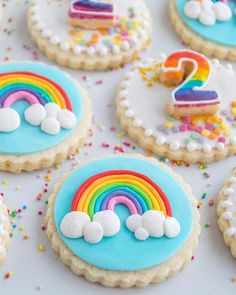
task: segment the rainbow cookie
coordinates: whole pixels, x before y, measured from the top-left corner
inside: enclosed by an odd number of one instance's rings
[[[94,70],[101,70],[119,67],[125,63],[131,62],[140,52],[148,46],[150,40],[149,36],[151,31],[151,19],[147,8],[143,0],[128,0],[80,1],[72,1],[70,0],[62,1],[32,0],[30,6],[28,13],[28,29],[31,36],[38,46],[39,50],[45,53],[49,59],[65,66],[77,69]],[[51,15],[55,16],[52,19]]]
[[[236,42],[235,37],[236,31],[235,16],[236,2],[233,0],[169,0],[169,16],[172,24],[175,30],[185,44],[191,47],[192,49],[217,58],[222,59],[236,60]]]
[[[118,155],[98,159],[77,167],[70,173],[64,176],[63,180],[58,184],[49,200],[49,205],[46,218],[48,236],[52,243],[53,248],[60,256],[61,260],[77,274],[84,275],[89,281],[98,282],[108,287],[121,287],[126,288],[134,286],[141,287],[153,282],[161,282],[171,274],[176,273],[191,260],[192,254],[198,243],[198,238],[200,231],[198,211],[196,207],[196,202],[189,188],[178,175],[173,172],[166,166],[153,159],[135,155],[130,156]]]
[[[1,195],[0,196],[0,265],[3,263],[6,258],[7,252],[7,248],[9,247],[10,237],[10,232],[11,228],[9,219],[8,212],[7,208],[3,202]]]
[[[117,109],[117,115],[123,127],[133,139],[137,140],[142,147],[160,156],[176,160],[184,160],[190,163],[201,161],[210,162],[222,159],[236,153],[236,97],[231,86],[236,84],[236,75],[230,63],[223,65],[217,60],[209,60],[201,54],[188,50],[179,50],[167,56],[162,55],[160,58],[136,63],[126,75],[118,90],[116,101]]]
[[[68,18],[69,24],[73,26],[77,26],[85,29],[94,30],[104,28],[108,28],[114,26],[115,22],[114,4],[107,2],[93,1],[87,0],[76,0],[71,3],[68,14]]]
[[[236,171],[234,168],[234,170],[231,177],[225,182],[224,186],[219,193],[218,200],[219,202],[217,208],[217,212],[219,216],[219,218],[218,223],[220,228],[223,233],[225,244],[231,248],[232,255],[236,258]]]
[[[50,166],[60,162],[76,151],[85,137],[90,125],[91,118],[90,107],[86,94],[71,77],[55,68],[38,63],[26,62],[14,62],[0,65],[0,139],[1,143],[0,148],[0,170],[5,170],[15,172],[19,172],[22,170],[32,171],[32,170]]]

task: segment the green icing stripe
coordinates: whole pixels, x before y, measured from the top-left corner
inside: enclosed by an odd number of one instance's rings
[[[119,187],[127,187],[134,191],[142,197],[149,211],[150,210],[153,208],[153,205],[146,193],[139,188],[131,184],[120,182],[121,183],[111,184],[107,185],[101,188],[95,193],[91,199],[88,209],[88,214],[92,220],[93,217],[95,208],[95,204],[98,199],[101,195],[107,191],[115,188],[119,189]]]

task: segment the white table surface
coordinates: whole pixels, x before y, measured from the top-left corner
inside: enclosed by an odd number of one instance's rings
[[[142,294],[149,295],[154,294],[209,295],[236,294],[236,284],[230,280],[236,276],[236,261],[232,258],[229,250],[224,244],[222,236],[217,225],[216,205],[210,207],[207,202],[212,198],[217,199],[217,193],[230,173],[236,162],[234,156],[223,161],[209,165],[206,170],[200,170],[196,164],[189,167],[178,167],[174,169],[182,175],[187,182],[191,184],[195,196],[200,200],[202,194],[206,192],[207,196],[200,209],[202,229],[199,246],[195,254],[195,259],[189,266],[174,277],[158,285],[152,285],[142,289],[121,290],[117,289],[107,289],[97,284],[91,284],[82,278],[75,275],[61,262],[51,248],[50,243],[42,229],[43,217],[38,215],[38,211],[46,212],[46,206],[44,202],[50,194],[54,185],[60,178],[62,174],[70,169],[76,160],[67,160],[59,170],[52,169],[51,180],[47,193],[43,194],[43,201],[36,201],[36,196],[43,188],[45,182],[44,178],[48,170],[31,173],[24,173],[17,175],[0,172],[0,192],[4,193],[6,202],[11,210],[20,208],[24,205],[28,206],[22,217],[15,219],[16,227],[6,263],[0,267],[0,295],[22,294],[26,295],[37,294],[47,295],[52,294],[62,295],[85,294],[107,294],[111,295],[120,294]],[[83,148],[79,157],[81,161],[109,153],[114,153],[114,145],[127,141],[135,145],[128,137],[117,138],[117,134],[121,132],[118,121],[115,116],[114,99],[116,89],[124,74],[130,66],[124,69],[107,73],[88,73],[65,69],[81,82],[88,91],[92,101],[94,116],[93,130],[95,134],[87,141],[92,143],[91,147]],[[7,4],[3,10],[4,14],[3,29],[0,33],[0,60],[3,61],[7,57],[13,60],[31,60],[35,49],[26,30],[26,15],[27,1],[0,1]],[[152,12],[153,22],[152,44],[142,55],[146,57],[157,57],[162,51],[167,53],[184,47],[170,26],[167,15],[167,0],[146,0],[147,4]],[[39,60],[51,64],[44,56],[38,54]],[[12,271],[12,275],[9,280],[4,279],[5,273]],[[43,244],[45,249],[42,253],[38,249],[38,244]],[[124,147],[127,153],[134,152],[130,147]],[[4,32],[4,27],[13,32],[9,35]],[[210,174],[209,179],[203,176],[204,171]],[[104,142],[109,144],[108,149],[101,146]],[[23,235],[29,235],[29,240],[23,240]],[[98,80],[104,81],[101,85],[95,85]],[[7,180],[9,184],[2,184],[2,180]],[[109,130],[113,126],[117,127],[115,131]],[[24,231],[19,230],[20,225],[24,227]],[[87,81],[81,79],[86,74]],[[15,190],[16,186],[21,186],[20,190]],[[211,227],[205,228],[205,224],[209,224]],[[140,148],[135,150],[144,153]],[[23,45],[28,46],[25,50]]]

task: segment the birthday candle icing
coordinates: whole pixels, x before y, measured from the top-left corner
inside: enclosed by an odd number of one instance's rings
[[[165,83],[172,85],[175,85],[181,83],[181,85],[174,89],[171,94],[171,101],[173,106],[177,108],[191,108],[195,107],[195,116],[197,112],[196,108],[199,108],[199,114],[204,114],[204,107],[206,107],[206,113],[211,113],[211,110],[207,107],[217,105],[221,102],[218,93],[214,90],[204,90],[203,87],[207,85],[208,79],[211,73],[211,66],[209,62],[206,57],[196,52],[188,50],[182,50],[175,52],[166,58],[162,67],[161,80]],[[212,108],[212,113],[215,113],[217,109]]]

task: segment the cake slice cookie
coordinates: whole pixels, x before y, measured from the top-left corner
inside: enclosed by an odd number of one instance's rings
[[[71,155],[74,154],[84,141],[91,124],[91,116],[90,103],[86,93],[74,79],[67,74],[54,67],[51,67],[41,63],[25,62],[11,62],[0,65],[0,160],[0,170],[13,172],[30,171],[37,169],[45,168],[61,162]]]
[[[118,0],[88,1],[84,0],[70,1],[72,0],[61,1],[33,0],[29,8],[27,21],[29,32],[33,40],[38,46],[39,50],[46,54],[48,58],[62,65],[76,69],[95,70],[103,70],[118,67],[125,63],[131,62],[149,43],[149,37],[151,30],[151,19],[145,3],[141,0]]]
[[[70,267],[72,271],[92,282],[98,282],[107,287],[117,287],[126,288],[135,286],[142,287],[152,283],[158,283],[177,273],[190,262],[194,251],[198,244],[198,238],[200,233],[199,214],[196,201],[192,194],[190,187],[184,182],[182,178],[165,165],[152,158],[147,158],[136,154],[131,156],[125,155],[107,156],[78,166],[70,173],[65,175],[57,185],[49,200],[48,210],[46,215],[47,233],[53,248],[60,256],[61,261]]]
[[[232,175],[225,183],[219,194],[218,198],[219,204],[218,202],[217,212],[219,216],[219,218],[218,223],[220,228],[223,233],[225,244],[231,248],[232,255],[236,258],[236,170],[235,168],[232,174]]]
[[[232,88],[236,83],[236,75],[231,64],[222,64],[217,60],[209,60],[206,56],[194,51],[183,49],[158,58],[136,63],[133,67],[125,76],[118,89],[116,100],[116,111],[122,127],[127,131],[131,138],[137,141],[142,148],[153,152],[160,157],[167,157],[174,160],[183,160],[193,164],[199,161],[210,162],[223,159],[236,153],[236,96]]]

